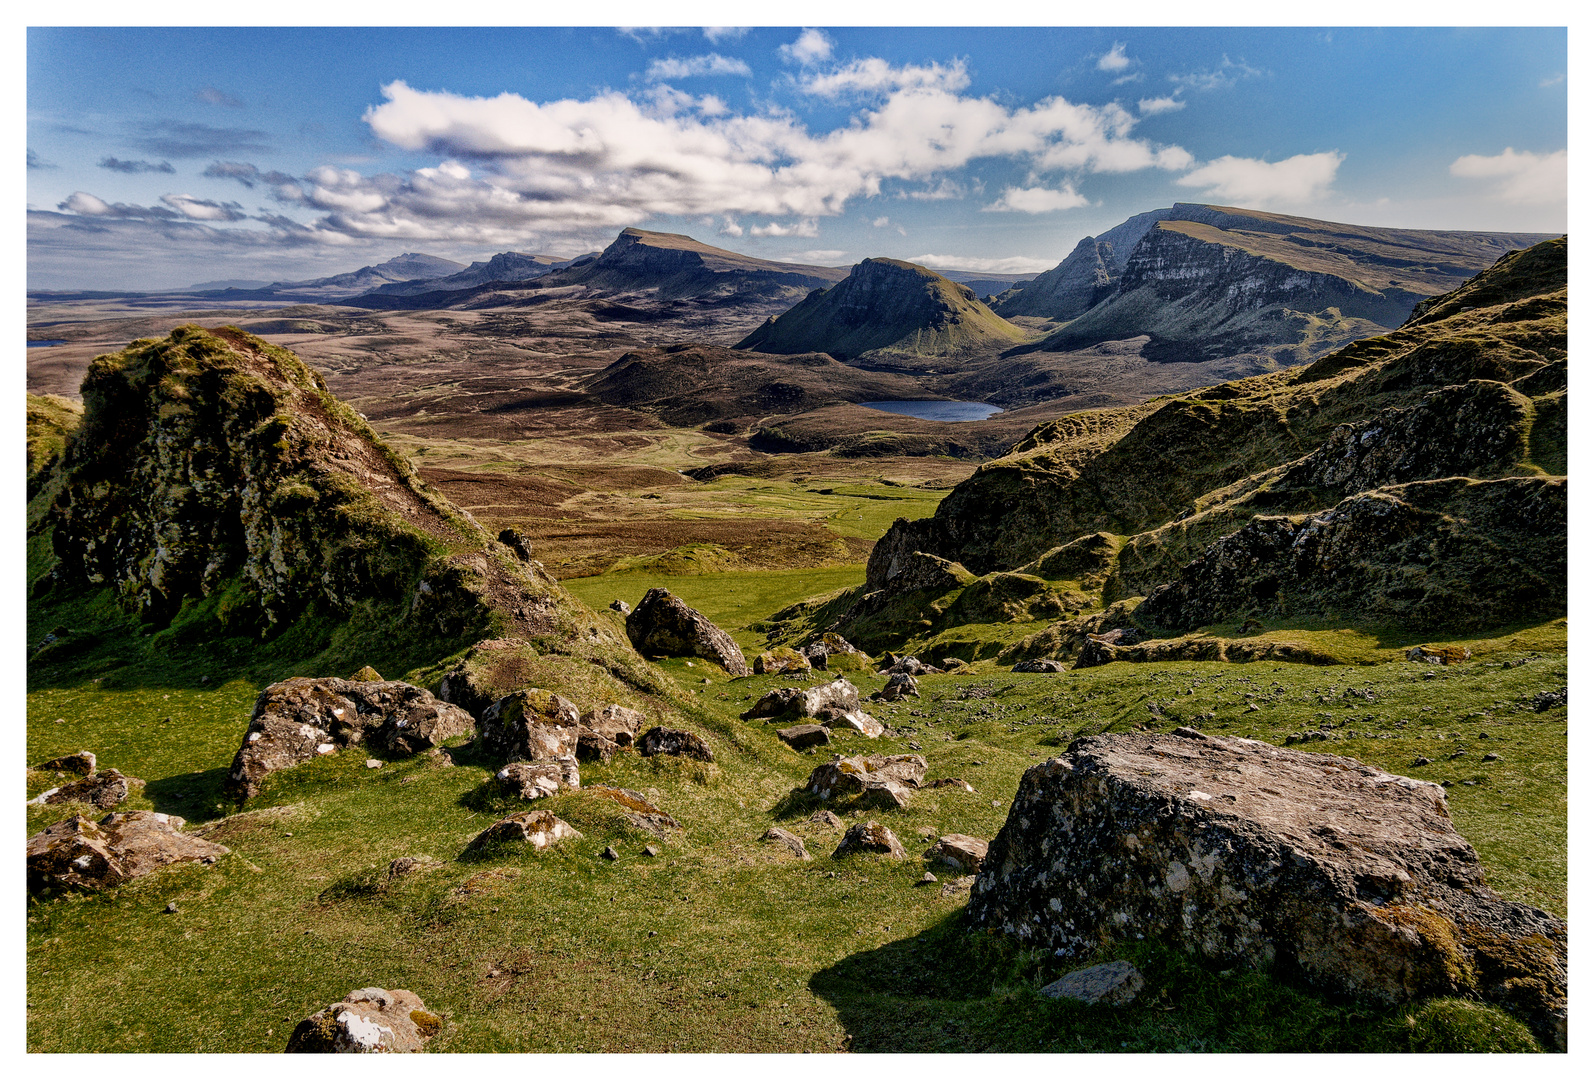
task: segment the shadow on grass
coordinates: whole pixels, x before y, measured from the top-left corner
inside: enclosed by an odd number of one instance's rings
[[[181,816],[191,825],[216,819],[236,811],[233,800],[223,792],[223,787],[228,771],[225,766],[201,771],[178,774],[147,782],[144,789],[145,796],[153,805],[157,812]]]
[[[914,936],[850,955],[811,976],[809,988],[834,1007],[855,1052],[987,1053],[1080,1052],[1534,1052],[1540,1048],[1522,1024],[1498,1010],[1473,1002],[1437,999],[1393,1008],[1330,998],[1260,972],[1212,969],[1176,949],[1144,942],[1126,945],[1092,959],[1064,961],[1043,950],[1024,949],[1007,936],[967,926],[961,909]],[[1039,989],[1069,971],[1111,958],[1129,959],[1143,972],[1147,984],[1135,1002],[1123,1007],[1095,1006],[1044,997]]]

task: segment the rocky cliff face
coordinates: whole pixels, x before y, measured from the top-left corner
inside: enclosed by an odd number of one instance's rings
[[[1111,294],[1131,253],[1150,227],[1176,213],[1172,208],[1137,215],[1097,237],[1085,237],[1062,263],[1025,284],[1006,291],[991,302],[992,310],[1003,317],[1034,316],[1055,319],[1073,319],[1083,314]]]
[[[1229,618],[1323,615],[1429,626],[1487,626],[1565,611],[1566,278],[1564,238],[1507,256],[1462,289],[1438,300],[1394,333],[1359,342],[1302,369],[1254,377],[1129,409],[1071,416],[1036,429],[1006,457],[986,464],[945,499],[933,518],[895,523],[871,554],[865,590],[881,590],[910,553],[918,550],[960,563],[978,576],[1007,570],[1054,578],[1046,569],[1048,552],[1086,534],[1106,533],[1115,549],[1099,595],[1102,603],[1150,596],[1134,617],[1159,632],[1179,632]]]
[[[831,284],[845,275],[838,269],[763,260],[706,245],[686,236],[627,228],[595,259],[577,263],[539,278],[540,287],[576,285],[612,292],[654,290],[659,299],[711,296],[732,296],[748,299],[773,296],[800,296],[803,291]]]
[[[972,290],[915,264],[889,259],[870,259],[858,264],[843,282],[830,289],[814,292],[786,313],[769,320],[735,347],[770,353],[824,352],[847,361],[866,353],[889,350],[917,355],[944,355],[981,346],[1013,344],[1024,335],[977,300]]]

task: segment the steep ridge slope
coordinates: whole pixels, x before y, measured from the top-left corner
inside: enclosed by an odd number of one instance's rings
[[[897,522],[871,554],[865,591],[882,591],[925,552],[981,575],[1050,578],[1057,566],[1086,559],[1097,604],[1149,596],[1135,616],[1144,628],[1173,633],[1245,614],[1266,617],[1319,615],[1421,626],[1483,626],[1565,610],[1566,472],[1566,240],[1562,238],[1509,254],[1467,285],[1427,305],[1400,330],[1351,345],[1309,367],[1254,377],[1126,409],[1072,415],[1037,428],[1006,457],[983,465],[941,503],[934,518]]]
[[[113,590],[120,603],[156,630],[181,621],[192,635],[274,637],[305,619],[336,624],[355,618],[382,635],[410,638],[436,658],[486,636],[515,634],[544,652],[583,657],[647,681],[630,646],[533,564],[524,563],[465,514],[436,494],[292,353],[231,327],[182,326],[164,340],[143,339],[95,360],[83,384],[84,416],[59,459],[60,486],[45,520],[57,562],[35,588],[36,598],[78,587]]]
[[[1152,211],[1134,216],[1097,237],[1086,237],[1080,240],[1073,252],[1056,267],[1037,276],[1031,281],[1008,290],[989,302],[992,310],[1003,317],[1034,316],[1060,320],[1076,318],[1110,295],[1136,245],[1155,224],[1179,213],[1177,208]]]
[[[687,236],[627,228],[595,259],[552,272],[537,281],[537,288],[553,288],[576,285],[609,292],[655,291],[659,300],[706,296],[798,296],[804,290],[825,286],[844,277],[844,270],[763,260],[703,244]]]
[[[781,354],[825,352],[845,361],[883,350],[917,356],[951,355],[972,349],[1013,344],[1024,339],[1024,332],[1001,319],[976,298],[973,291],[920,266],[898,260],[879,258],[861,261],[842,282],[832,288],[814,292],[784,314],[774,317],[737,344],[736,348]]]

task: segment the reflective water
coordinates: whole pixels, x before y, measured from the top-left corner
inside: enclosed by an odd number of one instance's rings
[[[867,401],[859,403],[865,407],[926,420],[949,422],[958,422],[982,420],[1001,411],[1000,407],[979,402],[930,400]]]

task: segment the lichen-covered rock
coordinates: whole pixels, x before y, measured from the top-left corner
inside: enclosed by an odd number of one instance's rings
[[[808,862],[812,857],[807,851],[803,839],[787,830],[777,827],[770,827],[760,838],[763,842],[776,843],[783,846],[800,859]]]
[[[583,835],[549,811],[535,809],[518,812],[501,819],[490,826],[471,841],[464,850],[466,854],[482,852],[496,846],[513,843],[525,843],[539,850],[566,839],[579,838]]]
[[[808,657],[802,653],[785,646],[779,646],[761,653],[755,660],[753,666],[753,674],[779,674],[811,671],[812,665]]]
[[[471,732],[475,723],[465,710],[436,699],[429,692],[401,681],[363,682],[332,678],[314,679],[300,677],[272,684],[260,692],[241,746],[234,758],[224,788],[240,801],[255,796],[265,775],[352,745],[368,744],[393,754],[410,755],[438,746],[446,739]]]
[[[370,665],[366,665],[350,676],[350,681],[359,682],[382,682],[386,681],[376,669]]]
[[[1170,735],[1103,735],[1076,740],[1065,755],[1028,769],[973,888],[969,911],[976,924],[1002,929],[1029,945],[1081,956],[1112,940],[1160,939],[1219,963],[1292,969],[1320,988],[1394,1003],[1421,996],[1475,993],[1520,1015],[1549,1043],[1565,1046],[1566,923],[1540,910],[1502,900],[1486,887],[1477,855],[1452,826],[1440,786],[1392,775],[1347,758],[1305,753],[1244,739],[1215,738],[1183,727]]]
[[[480,733],[484,750],[491,756],[514,761],[533,761],[575,758],[580,728],[580,714],[575,705],[559,695],[542,689],[532,688],[514,692],[500,699],[484,711],[476,726]]]
[[[613,802],[623,808],[626,821],[633,826],[663,839],[669,831],[682,829],[679,822],[638,792],[605,784],[596,784],[583,789],[587,794]]]
[[[918,683],[912,675],[906,674],[894,674],[889,677],[887,684],[870,696],[874,699],[884,701],[898,701],[910,696],[916,698],[920,696]]]
[[[834,799],[852,799],[859,807],[872,805],[884,808],[904,808],[908,805],[910,792],[921,784],[927,767],[924,759],[918,755],[874,755],[866,757],[848,757],[838,756],[814,769],[802,790],[827,801]]]
[[[777,737],[795,750],[802,750],[812,746],[828,745],[830,741],[829,730],[818,724],[804,724],[776,730]]]
[[[1054,659],[1042,658],[1021,661],[1013,666],[1014,673],[1054,673],[1066,670],[1065,665]]]
[[[983,864],[988,851],[988,841],[961,834],[948,834],[940,837],[923,855],[927,860],[959,869],[966,873],[977,873]]]
[[[870,656],[854,646],[838,633],[826,632],[811,641],[800,650],[815,670],[869,670]]]
[[[621,747],[632,746],[646,723],[646,717],[639,711],[615,704],[609,704],[585,714],[581,722],[583,730],[590,731],[607,739]]]
[[[797,716],[813,717],[826,727],[844,726],[874,739],[884,732],[884,726],[862,710],[857,688],[845,679],[838,677],[830,682],[806,689],[778,688],[765,694],[748,710],[741,714],[742,719],[771,718],[793,714]]]
[[[616,599],[609,604],[610,610],[616,611],[623,616],[628,616],[632,613],[632,608],[627,602],[622,599]]]
[[[558,793],[562,789],[577,789],[581,786],[578,765],[574,758],[531,762],[512,762],[495,773],[495,779],[501,787],[522,799],[533,800]]]
[[[645,732],[638,742],[638,748],[643,756],[652,756],[660,754],[689,757],[705,762],[713,762],[714,758],[711,749],[703,738],[692,732],[657,726]]]
[[[285,1053],[402,1053],[423,1051],[426,1042],[441,1030],[442,1019],[429,1011],[419,997],[409,991],[369,987],[352,992],[340,1002],[331,1005],[300,1022],[291,1033]]]
[[[129,796],[130,785],[143,786],[144,780],[125,776],[115,769],[106,769],[76,781],[42,792],[28,803],[35,805],[57,804],[71,802],[87,803],[103,810],[108,810],[122,802]]]
[[[663,588],[655,588],[648,591],[631,614],[626,617],[626,632],[634,648],[645,656],[683,656],[704,658],[717,663],[734,677],[750,674],[745,658],[732,638],[706,618]]]
[[[41,886],[56,885],[88,889],[110,888],[177,862],[213,863],[230,849],[182,832],[184,818],[145,811],[110,813],[96,822],[80,815],[58,822],[29,838],[27,845],[27,873],[30,885]]]
[[[842,840],[832,854],[833,859],[857,853],[875,853],[886,854],[896,858],[905,857],[905,850],[892,831],[874,820],[852,825],[844,835]]]
[[[53,771],[73,773],[85,777],[93,775],[97,766],[96,756],[91,751],[83,750],[75,753],[52,759],[42,763],[35,767],[38,771]]]
[[[1132,1003],[1146,982],[1141,974],[1129,961],[1118,960],[1070,972],[1041,989],[1039,993],[1049,998],[1074,1000],[1091,1005],[1102,1004],[1120,1006]]]

